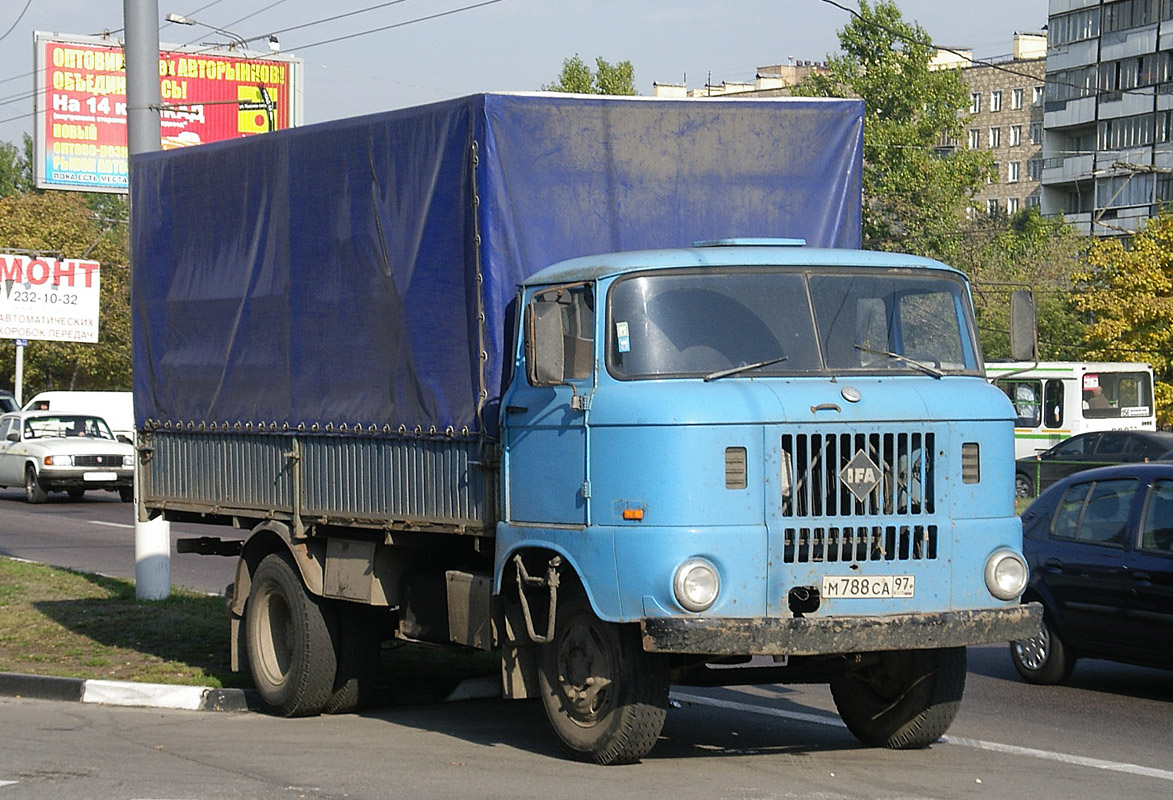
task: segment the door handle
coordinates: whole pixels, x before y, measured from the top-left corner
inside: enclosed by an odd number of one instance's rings
[[[523,406],[511,405],[506,405],[506,414],[519,414],[528,412],[528,407]]]
[[[1058,559],[1049,559],[1043,563],[1044,570],[1051,574],[1059,574],[1063,572],[1063,563]]]
[[[1131,578],[1134,585],[1143,588],[1148,588],[1152,586],[1151,575],[1146,572],[1141,571],[1131,573]]]

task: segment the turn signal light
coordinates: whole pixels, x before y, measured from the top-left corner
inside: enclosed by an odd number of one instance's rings
[[[644,510],[641,508],[627,508],[622,513],[623,520],[634,521],[642,521],[644,517]]]

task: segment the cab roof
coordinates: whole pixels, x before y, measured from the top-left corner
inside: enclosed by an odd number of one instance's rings
[[[769,266],[858,267],[884,269],[902,268],[947,270],[961,275],[960,271],[934,260],[906,254],[848,249],[805,247],[801,240],[751,239],[733,239],[697,243],[693,247],[622,252],[579,257],[556,263],[535,273],[525,280],[522,285],[529,286],[596,280],[644,270],[739,266]]]

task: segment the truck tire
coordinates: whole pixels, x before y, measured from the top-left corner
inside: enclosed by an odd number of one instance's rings
[[[966,675],[966,651],[964,647],[927,650],[915,650],[875,653],[879,661],[832,680],[830,686],[835,705],[848,729],[864,744],[895,749],[917,749],[926,747],[937,741],[947,730],[955,717],[963,694]]]
[[[379,676],[381,645],[377,617],[372,609],[351,603],[337,603],[332,610],[335,636],[334,640],[337,669],[333,692],[323,708],[323,713],[334,714],[353,713],[371,704]]]
[[[662,656],[643,652],[637,627],[603,622],[596,617],[585,597],[570,597],[556,609],[558,617],[553,641],[539,646],[539,689],[547,717],[563,745],[575,759],[606,765],[637,762],[653,748],[664,723],[668,702],[667,663]]]
[[[271,554],[263,559],[253,576],[245,613],[248,661],[256,689],[268,709],[277,715],[289,717],[319,714],[333,694],[337,667],[336,656],[326,617],[319,600],[309,594],[292,564],[282,554]]]
[[[47,498],[47,492],[40,484],[34,467],[30,465],[26,467],[25,476],[25,491],[26,501],[31,504],[40,504],[46,502]]]

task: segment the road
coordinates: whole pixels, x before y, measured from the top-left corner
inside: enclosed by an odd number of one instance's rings
[[[387,707],[356,715],[287,720],[256,713],[209,713],[121,708],[0,697],[0,800],[178,798],[572,798],[593,797],[718,798],[1004,798],[1165,797],[1173,793],[1173,673],[1081,660],[1068,686],[1035,688],[1018,681],[1003,645],[971,649],[966,698],[946,739],[925,751],[897,752],[862,748],[840,724],[824,686],[771,686],[724,689],[677,688],[662,739],[643,764],[601,769],[563,759],[536,703],[487,700]],[[133,539],[129,506],[107,499],[29,507],[13,492],[0,492],[0,552],[125,576],[133,575]],[[215,587],[230,581],[231,559],[178,555],[172,565],[176,584]],[[207,561],[225,574],[201,574]],[[183,536],[208,530],[189,525]]]
[[[117,494],[108,492],[89,492],[81,502],[70,501],[64,493],[51,493],[45,505],[31,505],[25,502],[23,488],[0,489],[0,554],[115,577],[133,580],[135,572],[135,544],[133,504],[119,502]],[[211,535],[226,538],[241,537],[241,532],[226,526],[171,524],[171,570],[173,586],[220,595],[234,578],[235,559],[175,553],[175,539]]]

